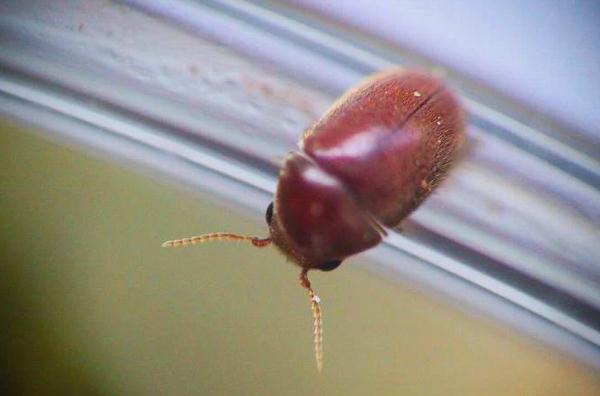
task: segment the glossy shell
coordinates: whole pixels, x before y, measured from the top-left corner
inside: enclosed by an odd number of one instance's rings
[[[423,201],[439,183],[449,168],[464,130],[464,115],[454,95],[446,89],[438,78],[429,74],[411,71],[393,70],[375,75],[350,91],[338,100],[324,117],[305,133],[299,144],[301,150],[288,156],[282,168],[275,199],[275,214],[271,229],[273,240],[279,248],[301,266],[307,268],[319,268],[321,263],[335,259],[340,260],[376,245],[381,239],[377,223],[394,228]]]

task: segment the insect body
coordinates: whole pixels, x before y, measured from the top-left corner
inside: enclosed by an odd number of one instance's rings
[[[385,234],[384,227],[395,228],[436,188],[451,165],[464,131],[464,114],[454,95],[444,87],[439,79],[427,73],[395,69],[376,74],[343,95],[318,122],[305,132],[299,143],[299,150],[289,154],[282,167],[274,200],[267,209],[266,216],[270,237],[263,238],[217,233],[165,242],[164,247],[175,247],[215,240],[247,240],[257,247],[273,244],[301,269],[300,281],[309,293],[315,323],[315,347],[318,370],[322,366],[321,307],[307,277],[307,272],[312,269],[330,271],[339,266],[345,258],[368,249],[380,243]]]

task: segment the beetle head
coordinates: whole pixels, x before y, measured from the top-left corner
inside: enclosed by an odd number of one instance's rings
[[[320,168],[309,159],[295,151],[288,156],[282,169],[274,202],[267,208],[266,219],[270,232],[272,242],[288,257],[302,268],[329,271],[339,266],[344,258],[374,246],[381,241],[381,236],[368,215],[361,210],[343,184]]]

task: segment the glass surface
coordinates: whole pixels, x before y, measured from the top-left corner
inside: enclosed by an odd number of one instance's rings
[[[321,17],[264,2],[253,3],[235,0],[129,0],[125,3],[88,0],[40,0],[36,2],[0,1],[0,114],[37,128],[48,138],[115,163],[123,164],[195,191],[206,191],[219,197],[218,203],[243,212],[260,222],[275,190],[279,166],[285,153],[295,147],[298,136],[320,116],[340,93],[371,72],[399,65],[447,73],[447,84],[457,90],[469,114],[468,150],[444,183],[405,223],[401,234],[393,230],[379,247],[364,253],[358,263],[391,282],[398,282],[460,304],[552,346],[600,370],[600,240],[600,167],[595,148],[570,129],[552,122],[551,114],[535,113],[440,64],[432,63],[383,39]]]
[[[2,379],[15,394],[126,395],[294,394],[513,395],[596,395],[600,389],[599,375],[561,354],[497,324],[402,285],[378,277],[357,267],[360,257],[350,260],[332,274],[316,273],[311,276],[324,306],[325,365],[322,375],[317,374],[313,359],[310,309],[304,292],[297,284],[298,271],[273,249],[258,250],[243,244],[216,244],[179,250],[160,249],[164,239],[220,230],[264,234],[266,228],[211,202],[212,197],[175,191],[172,187],[30,135],[12,124],[3,123],[0,128],[0,290]]]

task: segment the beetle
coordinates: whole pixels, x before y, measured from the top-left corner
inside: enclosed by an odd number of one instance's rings
[[[425,72],[399,69],[393,69],[374,74],[339,98],[325,115],[304,133],[299,143],[299,149],[288,154],[281,169],[274,199],[267,209],[265,216],[270,236],[265,238],[225,233],[214,233],[164,242],[163,247],[176,247],[218,240],[247,240],[258,248],[273,244],[287,257],[301,268],[300,283],[307,290],[313,310],[315,354],[319,372],[322,366],[322,333],[320,300],[313,290],[307,275],[309,270],[331,271],[338,267],[345,258],[376,246],[386,234],[385,228],[395,228],[434,191],[448,171],[464,138],[465,114],[455,95],[445,87],[440,78]]]

